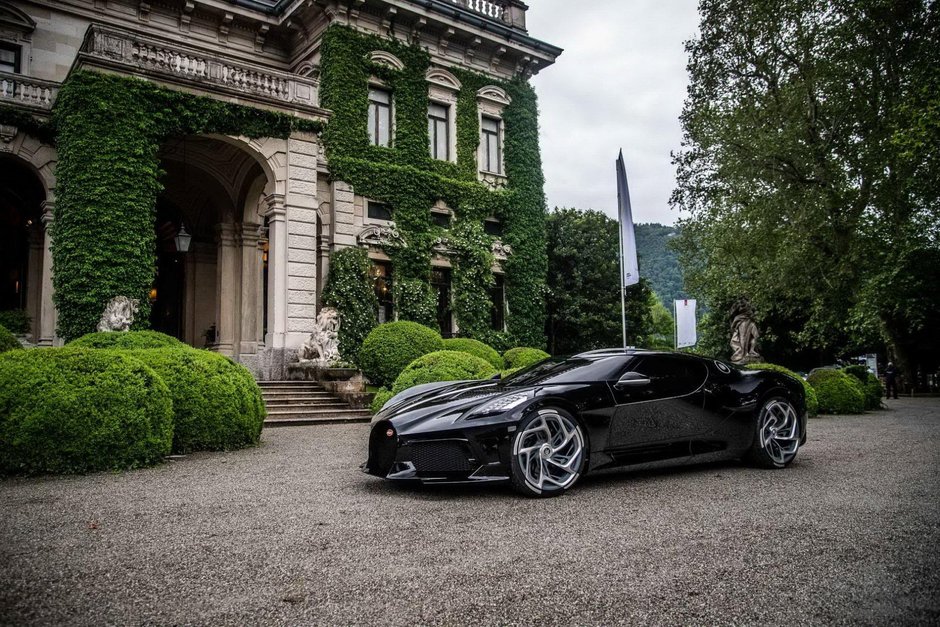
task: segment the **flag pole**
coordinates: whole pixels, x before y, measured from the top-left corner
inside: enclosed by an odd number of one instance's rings
[[[618,220],[619,252],[620,269],[619,278],[621,297],[622,321],[622,332],[623,346],[626,351],[627,345],[627,329],[625,305],[625,294],[626,286],[624,280],[624,243],[623,238],[623,217],[619,209],[621,206],[621,193],[620,186],[618,183]]]

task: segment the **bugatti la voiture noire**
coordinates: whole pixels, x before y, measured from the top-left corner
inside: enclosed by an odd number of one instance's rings
[[[545,360],[502,379],[432,383],[413,387],[391,398],[373,418],[365,472],[388,479],[440,483],[508,481],[518,490],[530,496],[553,496],[571,488],[584,474],[605,469],[743,458],[760,467],[782,468],[792,462],[806,438],[806,404],[802,382],[779,372],[742,369],[720,361],[685,354],[631,349],[610,349]]]

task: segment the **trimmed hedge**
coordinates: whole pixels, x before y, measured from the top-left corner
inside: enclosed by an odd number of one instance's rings
[[[0,354],[0,473],[70,473],[149,466],[158,462],[171,450],[173,426],[172,402],[167,385],[153,370],[134,357],[119,352],[76,349],[38,349]]]
[[[829,414],[856,414],[863,413],[865,408],[865,400],[861,385],[857,379],[846,374],[840,370],[832,369],[822,369],[810,374],[808,381],[815,391],[818,399],[820,413]]]
[[[495,349],[478,340],[467,338],[452,338],[443,340],[444,350],[463,352],[474,355],[485,360],[498,370],[504,368],[504,360]]]
[[[171,336],[155,331],[134,331],[122,332],[117,331],[113,332],[95,332],[84,335],[68,343],[68,347],[77,347],[99,349],[119,349],[124,350],[168,348],[190,348],[185,344]]]
[[[258,443],[266,412],[259,387],[248,370],[224,356],[216,353],[187,348],[170,348],[127,351],[123,353],[135,357],[152,368],[167,384],[173,402],[174,428],[172,449],[175,454],[203,450],[231,450]]]
[[[359,352],[359,365],[365,375],[373,385],[388,387],[394,382],[398,376],[412,361],[425,354],[441,350],[443,346],[443,340],[438,332],[415,322],[405,321],[399,321],[382,324],[374,328],[366,337]]]
[[[0,326],[0,354],[9,351],[23,349],[23,347],[18,340],[7,328]]]
[[[507,369],[519,369],[537,363],[551,356],[547,353],[537,348],[525,347],[516,347],[505,352],[503,356],[505,363]]]
[[[456,351],[442,350],[426,354],[416,359],[407,366],[396,379],[391,391],[396,394],[413,386],[433,382],[484,379],[492,376],[497,372],[489,362],[470,354]]]
[[[818,415],[819,409],[819,404],[815,390],[806,380],[794,372],[784,367],[775,364],[767,363],[753,363],[746,367],[756,370],[768,370],[783,373],[795,379],[800,382],[804,389],[806,400],[807,412],[810,417],[814,417]]]
[[[29,333],[31,328],[31,321],[30,317],[26,311],[22,309],[13,309],[9,310],[0,311],[0,326],[4,327],[12,333],[16,335],[24,335]]]
[[[860,365],[854,365],[843,368],[843,372],[855,378],[860,382],[865,399],[865,409],[868,410],[880,409],[882,405],[881,400],[884,391],[880,380],[864,366]]]
[[[370,405],[370,411],[374,414],[381,410],[382,406],[395,395],[389,388],[381,388],[375,395]]]

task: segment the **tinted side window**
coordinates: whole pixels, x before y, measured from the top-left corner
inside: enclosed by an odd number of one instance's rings
[[[690,394],[700,387],[706,378],[707,370],[704,365],[692,359],[668,355],[655,355],[645,357],[633,370],[649,377],[657,396],[664,398],[682,396]]]
[[[517,386],[597,382],[604,381],[616,380],[619,372],[623,370],[627,357],[623,356],[613,356],[615,357],[574,359],[570,358],[552,358],[540,364],[521,371],[506,378],[503,383],[510,386]]]

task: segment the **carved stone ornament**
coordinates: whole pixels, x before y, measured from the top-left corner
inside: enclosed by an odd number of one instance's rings
[[[432,250],[437,253],[443,255],[450,255],[456,253],[449,239],[445,237],[438,237],[432,244]]]
[[[762,361],[762,357],[757,351],[757,341],[759,337],[759,332],[756,324],[753,319],[753,310],[747,301],[743,300],[736,302],[731,311],[732,320],[730,345],[732,350],[731,362],[737,364],[747,364]]]
[[[323,367],[327,367],[332,363],[339,360],[339,346],[338,333],[340,326],[340,320],[338,312],[335,308],[326,307],[321,310],[317,317],[313,331],[308,339],[300,349],[298,356],[300,363],[313,361]]]
[[[513,253],[511,246],[507,244],[505,244],[500,240],[498,239],[493,242],[492,246],[491,251],[496,258],[502,259],[506,258]]]
[[[98,332],[107,332],[116,331],[125,332],[129,330],[132,324],[139,305],[139,300],[122,296],[118,296],[113,298],[106,306],[103,312],[97,327]]]
[[[357,235],[357,242],[361,245],[370,245],[382,247],[408,247],[393,222],[388,225],[372,225],[366,228]]]

